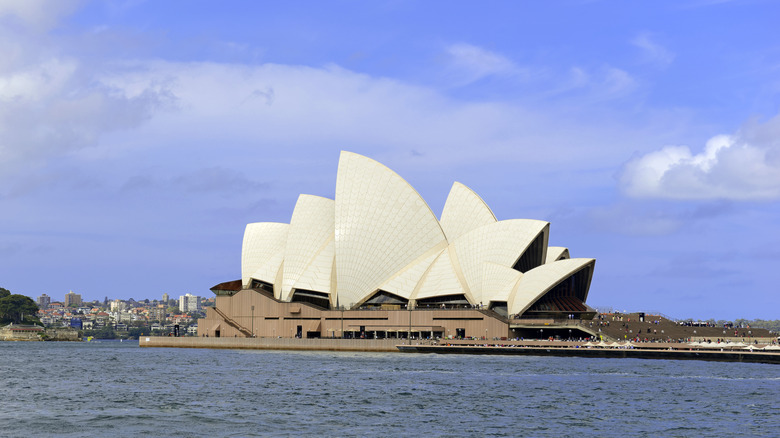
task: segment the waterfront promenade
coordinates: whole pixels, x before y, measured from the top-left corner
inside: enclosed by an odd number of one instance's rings
[[[398,352],[396,345],[402,340],[396,339],[343,339],[335,338],[311,339],[289,338],[225,338],[203,337],[143,337],[139,338],[139,347],[207,348],[212,349],[242,349],[275,350],[331,351],[390,352]]]
[[[780,363],[780,347],[770,343],[745,345],[741,343],[687,343],[657,342],[639,343],[625,342],[601,343],[573,341],[519,340],[414,340],[410,341],[395,339],[328,339],[266,338],[215,338],[193,337],[141,337],[138,345],[143,348],[188,348],[278,350],[368,352],[405,352],[449,354],[564,356],[612,358],[681,359],[745,362]]]

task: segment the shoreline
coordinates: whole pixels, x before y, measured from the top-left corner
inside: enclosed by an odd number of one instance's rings
[[[738,362],[780,364],[780,352],[759,352],[747,350],[729,350],[715,351],[700,349],[665,349],[643,348],[563,347],[546,347],[534,346],[514,347],[510,346],[442,345],[399,345],[398,349],[403,353],[448,354],[492,355],[543,356],[605,358],[661,359],[670,360],[695,360],[729,362]]]
[[[627,358],[685,360],[699,360],[780,364],[780,349],[771,352],[750,350],[741,345],[723,344],[716,351],[711,347],[699,347],[683,343],[652,343],[597,345],[584,342],[530,340],[522,341],[448,340],[435,341],[429,340],[413,340],[411,344],[399,343],[400,339],[348,339],[330,338],[322,339],[272,338],[214,338],[192,337],[157,337],[149,336],[139,338],[139,348],[187,348],[310,351],[377,352],[443,354],[554,356],[605,358]]]

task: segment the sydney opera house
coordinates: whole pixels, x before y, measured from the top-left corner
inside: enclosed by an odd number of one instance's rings
[[[198,322],[199,336],[224,337],[367,337],[372,338],[441,337],[515,337],[529,323],[571,317],[590,319],[596,311],[585,304],[596,261],[591,258],[571,258],[568,248],[548,246],[550,223],[541,220],[523,219],[497,220],[488,205],[473,191],[461,183],[454,183],[438,219],[416,190],[392,170],[369,158],[348,151],[340,154],[334,199],[300,194],[289,223],[260,222],[248,224],[244,233],[241,260],[241,279],[213,286],[217,306],[208,308],[206,317]]]

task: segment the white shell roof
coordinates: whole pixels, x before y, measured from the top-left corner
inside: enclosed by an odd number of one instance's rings
[[[545,259],[545,264],[564,259],[568,259],[571,258],[568,249],[564,247],[557,247],[549,246],[547,250],[546,261]]]
[[[555,286],[580,270],[591,264],[595,264],[595,259],[589,258],[577,258],[557,261],[548,264],[544,264],[525,273],[519,282],[517,288],[508,301],[508,308],[509,314],[520,314],[524,312],[535,302]]]
[[[478,228],[481,226],[497,222],[496,218],[488,206],[476,193],[466,186],[458,182],[454,182],[444,206],[441,217],[441,226],[444,231],[449,242],[453,242],[459,237],[474,229]]]
[[[442,244],[432,249],[402,270],[394,277],[379,288],[383,290],[407,299],[410,299],[415,288],[420,281],[422,276],[425,274],[435,259],[441,252],[447,249],[439,249],[445,245],[443,241]]]
[[[483,263],[488,262],[497,264],[511,268],[540,233],[546,233],[549,226],[548,222],[538,220],[520,219],[500,221],[477,228],[462,236],[453,243],[459,264],[471,294],[474,298],[482,296]]]
[[[453,263],[452,258],[454,254],[453,248],[450,244],[448,248],[441,252],[424,276],[421,280],[412,297],[415,300],[428,298],[438,296],[455,295],[462,294],[473,303],[474,301],[470,293],[459,280],[458,269]]]
[[[294,289],[300,289],[316,291],[326,293],[331,293],[332,272],[335,250],[335,241],[332,235],[325,246],[314,258],[299,278],[294,285]],[[285,300],[288,300],[292,297],[289,297]]]
[[[276,298],[288,301],[292,299],[294,290],[308,290],[329,293],[331,303],[351,307],[360,304],[380,289],[410,300],[462,294],[473,304],[507,300],[510,313],[521,313],[558,283],[589,263],[595,263],[594,259],[569,259],[569,250],[563,247],[547,247],[549,222],[524,219],[497,221],[487,204],[469,188],[457,182],[453,184],[439,222],[419,194],[396,173],[372,159],[349,152],[341,152],[338,170],[335,200],[309,195],[300,195],[289,224],[273,223],[247,224],[242,249],[242,280],[245,285],[252,278],[273,284]],[[542,239],[541,254],[546,263],[523,274],[512,267],[540,235]]]
[[[515,287],[524,274],[512,268],[492,263],[483,263],[482,297],[475,298],[479,303],[487,304],[492,301],[497,302],[507,302]]]
[[[291,292],[297,281],[319,253],[323,251],[333,236],[334,224],[335,202],[330,199],[316,196],[301,194],[298,199],[290,223],[284,254],[283,278],[281,288],[282,299],[290,299]],[[328,271],[332,262],[328,261]]]
[[[446,239],[437,219],[420,195],[404,180],[394,172],[380,163],[363,156],[348,152],[341,152],[337,177],[335,215],[336,267],[339,301],[341,305],[351,306],[365,298],[405,267]]]
[[[270,283],[274,283],[276,274],[280,265],[287,237],[288,224],[267,222],[263,223],[251,223],[246,226],[242,247],[242,284],[248,284],[250,277]],[[273,270],[271,276],[266,274]],[[262,276],[262,278],[255,276],[256,274]]]

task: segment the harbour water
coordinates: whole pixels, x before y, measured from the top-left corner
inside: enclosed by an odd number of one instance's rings
[[[106,341],[85,343],[0,342],[0,436],[16,437],[147,436],[224,437],[273,436],[686,436],[779,436],[780,430],[780,365],[762,364],[626,359],[596,359],[561,357],[526,357],[320,352],[139,348],[137,342]]]

